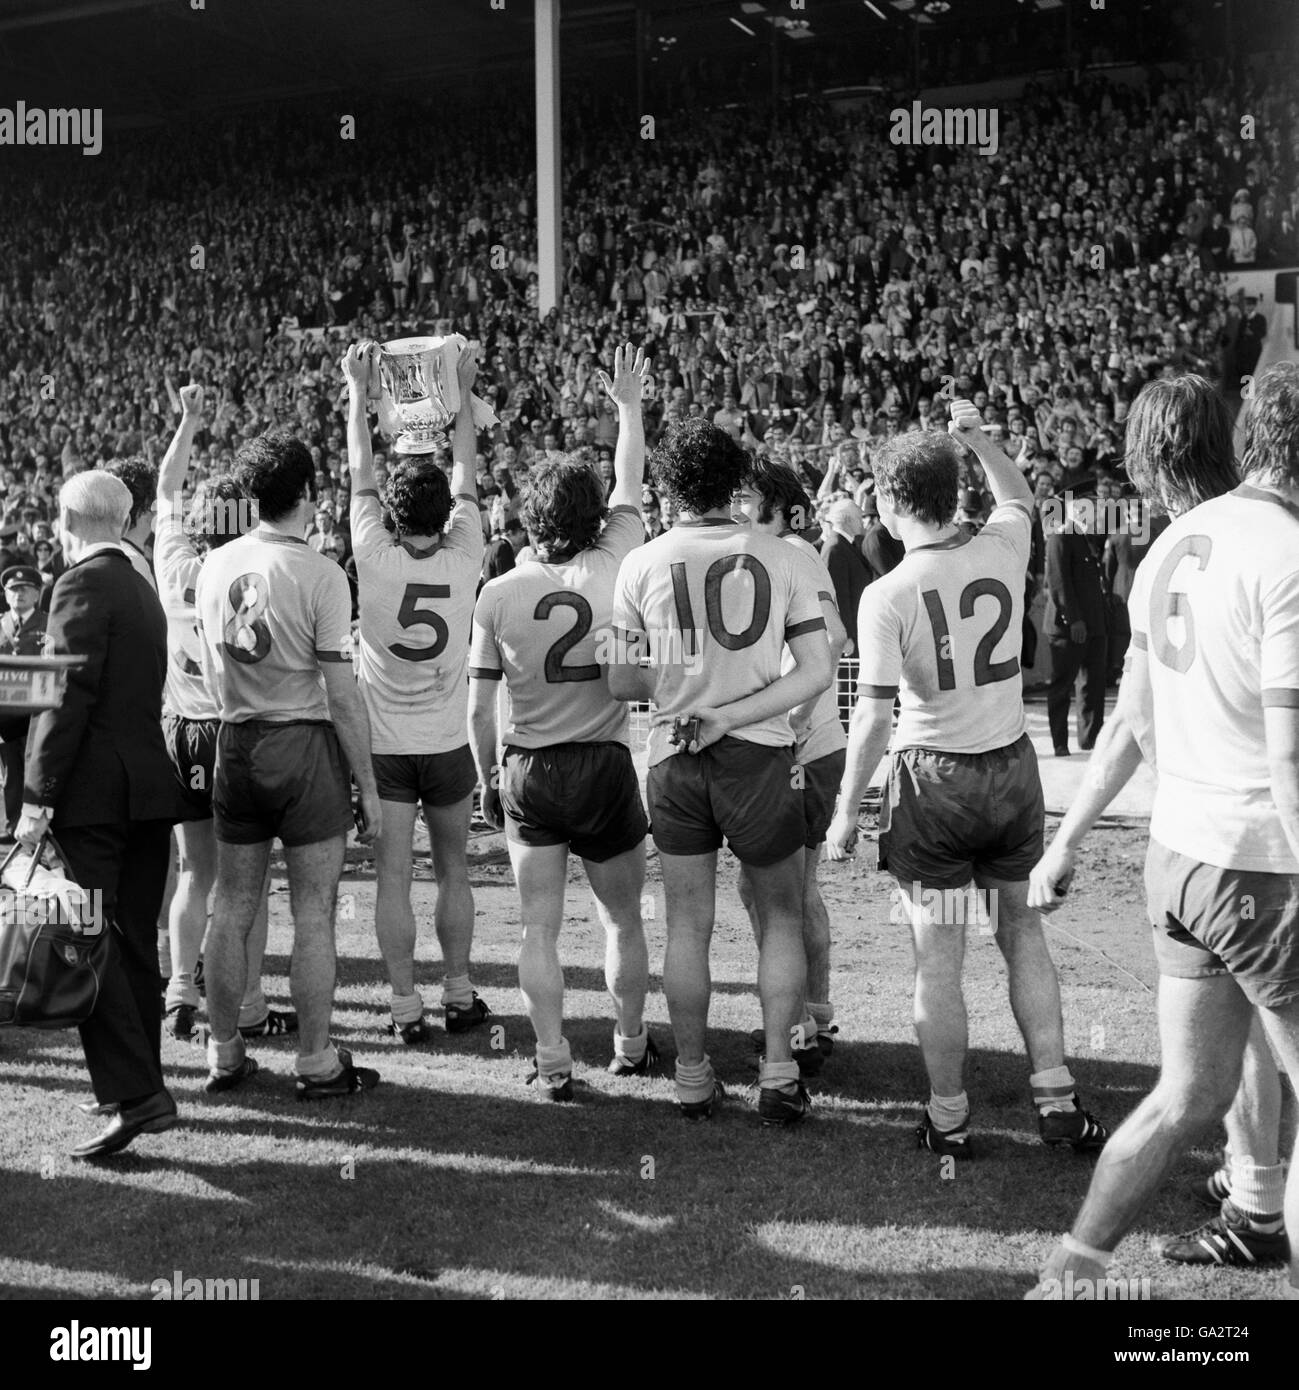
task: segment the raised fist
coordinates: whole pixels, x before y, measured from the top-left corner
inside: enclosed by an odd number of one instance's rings
[[[202,385],[195,383],[180,387],[179,394],[183,416],[195,417],[201,413],[204,399],[204,389]]]

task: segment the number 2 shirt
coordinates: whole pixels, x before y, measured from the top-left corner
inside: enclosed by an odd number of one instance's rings
[[[377,754],[434,754],[454,751],[468,743],[466,687],[469,633],[484,547],[477,501],[465,494],[456,498],[440,541],[424,551],[398,539],[384,527],[379,496],[368,490],[354,494],[351,504],[352,541],[359,585],[358,681],[371,724],[372,751]]]
[[[780,538],[720,519],[680,521],[669,531],[651,541],[625,562],[619,575],[613,624],[652,665],[655,683],[654,701],[660,716],[688,716],[692,711],[726,706],[765,689],[780,678],[786,642],[805,633],[826,632],[820,597],[823,582],[802,555]],[[734,738],[766,746],[791,747],[796,742],[787,714],[778,714],[732,731]],[[683,750],[670,742],[670,721],[651,725],[648,760],[651,766]]]
[[[976,537],[960,532],[946,540],[909,549],[899,565],[865,589],[858,612],[859,694],[884,699],[900,696],[900,713],[890,746],[894,752],[911,746],[967,755],[987,752],[1014,743],[1026,730],[1020,673],[1024,589],[1031,542],[1031,522],[1027,506],[1016,501],[998,506]]]
[[[615,506],[598,541],[566,562],[527,561],[484,585],[474,614],[470,674],[475,679],[507,680],[508,706],[502,742],[531,749],[566,743],[609,742],[628,744],[628,706],[611,696],[607,681],[614,589],[621,562],[644,541],[641,514],[632,506]]]
[[[261,527],[210,552],[197,580],[195,605],[201,633],[204,677],[218,704],[223,722],[236,723],[257,720],[273,722],[328,721],[329,715],[321,664],[351,661],[351,593],[342,567],[308,547],[304,540]]]
[[[1153,707],[1156,782],[1150,836],[1172,851],[1223,868],[1294,874],[1299,871],[1272,794],[1264,725],[1266,706],[1299,707],[1299,511],[1272,493],[1245,484],[1180,516],[1159,536],[1136,571],[1129,603],[1133,647],[1146,652]]]

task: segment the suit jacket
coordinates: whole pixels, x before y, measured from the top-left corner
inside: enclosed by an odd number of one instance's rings
[[[1105,600],[1101,580],[1101,566],[1087,534],[1068,528],[1046,537],[1046,570],[1048,602],[1043,626],[1050,640],[1069,640],[1069,629],[1072,623],[1080,621],[1086,624],[1088,638],[1104,636],[1106,632]]]
[[[166,661],[166,621],[159,600],[122,551],[100,551],[65,571],[55,584],[47,624],[47,654],[84,656],[84,664],[70,673],[62,706],[34,717],[28,739],[24,801],[52,808],[54,827],[175,819],[179,810],[174,772],[165,748],[160,720]]]
[[[857,610],[861,595],[869,580],[869,572],[856,542],[846,540],[836,532],[830,531],[820,554],[828,569],[833,583],[837,608],[853,645],[854,655],[857,647]]]
[[[905,554],[905,548],[902,542],[894,539],[877,517],[869,523],[861,541],[862,553],[872,581],[888,573],[900,563]]]

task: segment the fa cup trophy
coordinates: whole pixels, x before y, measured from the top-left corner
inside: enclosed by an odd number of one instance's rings
[[[406,338],[381,344],[378,363],[379,391],[372,381],[370,395],[378,395],[378,418],[381,432],[399,455],[423,455],[447,444],[448,432],[461,405],[456,363],[466,340],[459,334],[446,337]]]

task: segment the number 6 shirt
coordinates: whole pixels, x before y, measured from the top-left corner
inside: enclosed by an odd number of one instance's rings
[[[654,703],[664,720],[730,704],[768,687],[781,677],[783,648],[791,638],[826,628],[820,601],[821,581],[807,561],[782,539],[721,519],[681,521],[628,559],[619,574],[613,624],[637,652],[651,661],[655,679]],[[791,747],[796,741],[786,713],[731,731],[734,738],[771,747]],[[652,766],[682,750],[670,741],[670,721],[651,725],[648,762]]]
[[[484,585],[474,615],[469,675],[476,679],[507,680],[508,711],[503,730],[503,743],[529,749],[568,743],[609,742],[628,744],[628,706],[610,695],[606,671],[612,640],[610,629],[615,584],[621,562],[644,542],[641,514],[632,506],[614,507],[598,541],[566,562],[528,561]]]
[[[222,721],[232,723],[260,720],[272,722],[327,721],[329,716],[321,663],[351,661],[351,590],[340,566],[309,548],[303,540],[262,527],[210,552],[197,578],[195,606],[202,638],[201,651],[205,681],[217,700]]]
[[[1133,647],[1146,652],[1153,707],[1157,786],[1152,809],[1150,836],[1169,849],[1218,868],[1299,874],[1272,792],[1264,723],[1266,706],[1299,707],[1299,512],[1273,493],[1245,484],[1182,515],[1159,536],[1137,569],[1129,602]]]
[[[1024,587],[1031,542],[1031,523],[1026,505],[1012,501],[996,507],[977,537],[961,532],[946,540],[909,549],[899,565],[864,590],[858,613],[859,691],[862,696],[889,699],[900,695],[900,714],[890,745],[892,751],[913,747],[971,755],[1005,747],[1019,739],[1026,727],[1020,675]]]
[[[463,494],[455,499],[440,541],[424,551],[396,538],[384,525],[379,497],[372,490],[354,493],[350,511],[353,549],[359,584],[360,639],[358,657],[358,683],[370,719],[373,753],[418,755],[451,752],[468,744],[466,674],[470,627],[484,547],[479,510],[475,499]]]

